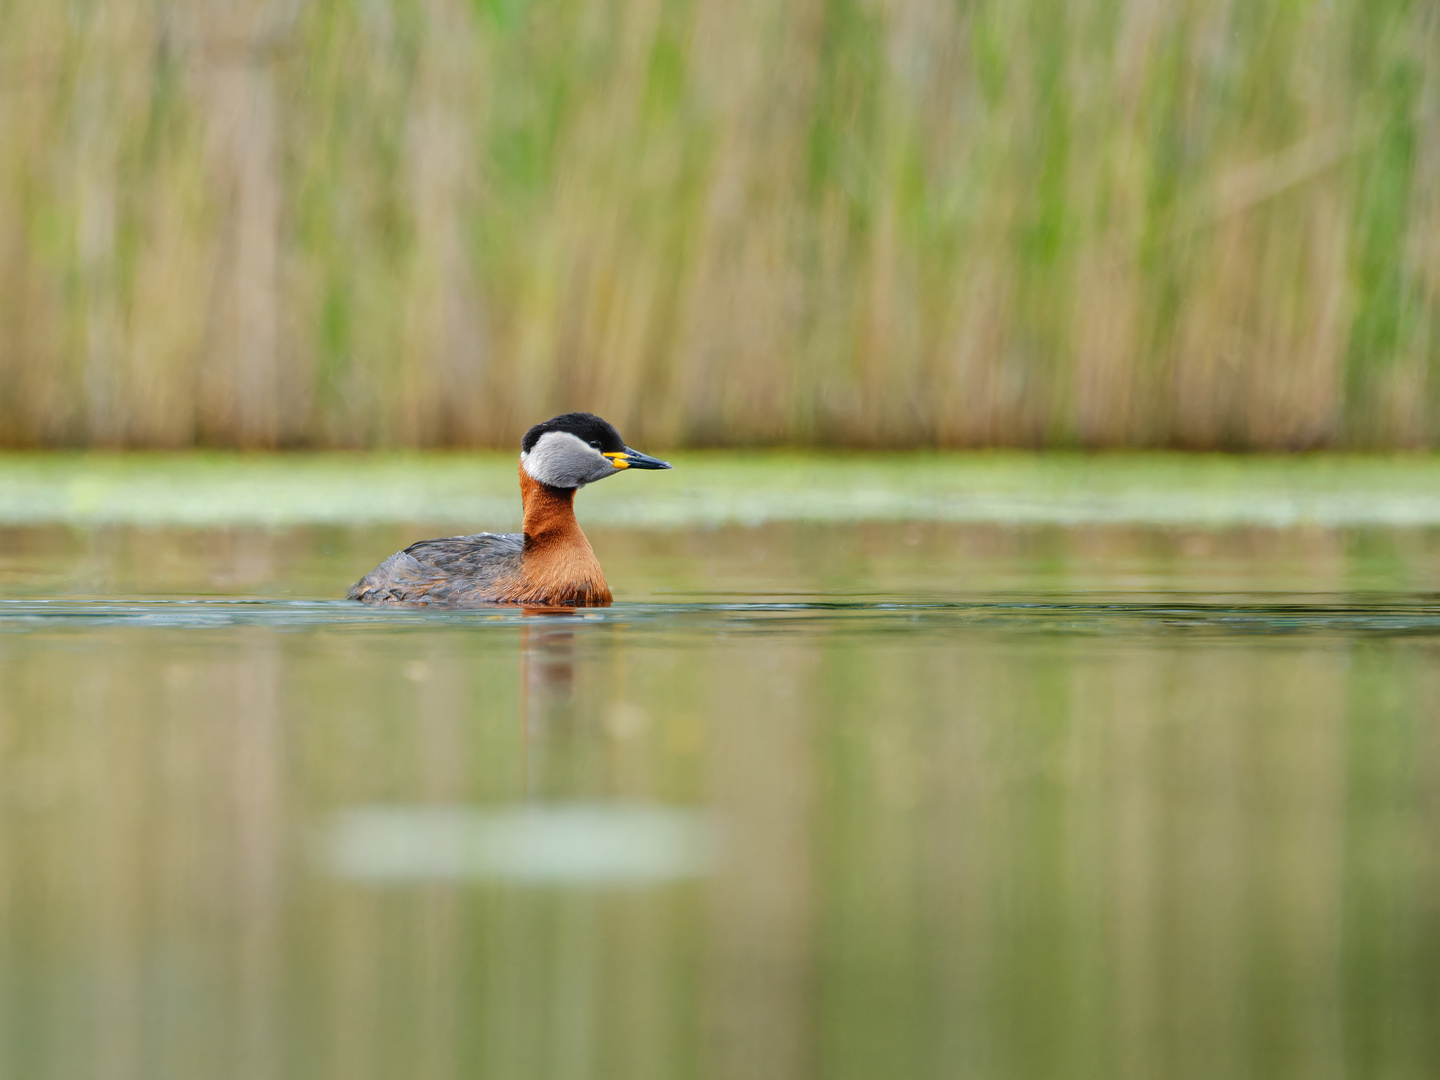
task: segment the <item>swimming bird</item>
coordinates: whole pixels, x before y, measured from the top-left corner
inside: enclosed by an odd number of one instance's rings
[[[574,514],[573,499],[579,488],[629,469],[668,470],[672,465],[626,446],[615,427],[587,411],[562,414],[528,429],[523,439],[518,469],[524,514],[521,534],[479,534],[421,541],[391,556],[352,587],[347,598],[373,604],[409,603],[462,606],[484,603],[512,603],[543,606],[607,606],[613,598],[597,559]]]

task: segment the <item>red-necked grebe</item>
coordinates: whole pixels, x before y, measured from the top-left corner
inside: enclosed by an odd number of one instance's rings
[[[606,606],[613,597],[593,551],[574,516],[573,501],[577,489],[627,469],[670,469],[670,464],[627,447],[614,427],[593,413],[565,413],[529,429],[523,439],[518,472],[524,513],[522,534],[483,534],[420,541],[393,555],[352,587],[347,598],[375,604],[408,603],[461,606],[483,603],[513,603],[546,606]]]

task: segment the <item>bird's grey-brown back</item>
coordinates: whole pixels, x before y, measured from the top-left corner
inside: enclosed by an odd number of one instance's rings
[[[456,605],[488,602],[520,576],[523,550],[523,534],[479,534],[421,541],[391,556],[352,587],[347,598],[372,603],[434,603]]]

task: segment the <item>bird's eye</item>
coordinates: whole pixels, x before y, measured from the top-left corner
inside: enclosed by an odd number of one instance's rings
[[[601,446],[600,440],[591,440],[590,445],[596,449],[599,450]]]

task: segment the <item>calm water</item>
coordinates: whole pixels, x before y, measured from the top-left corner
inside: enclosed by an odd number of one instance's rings
[[[576,616],[370,611],[332,598],[424,525],[239,529],[21,527],[0,529],[0,1074],[33,1080],[574,1078],[1223,1078],[1432,1077],[1440,1073],[1440,539],[1436,529],[1207,529],[843,523],[660,531],[590,529],[620,603]]]

